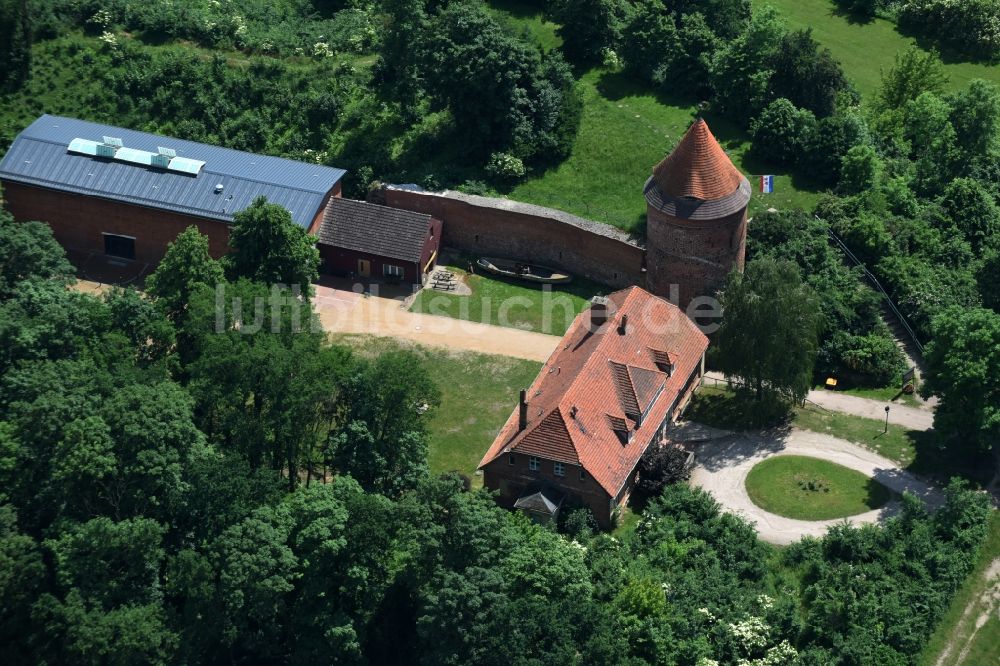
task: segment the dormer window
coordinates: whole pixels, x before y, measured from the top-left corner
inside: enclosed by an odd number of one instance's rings
[[[662,350],[649,349],[654,364],[660,372],[665,373],[668,377],[672,376],[675,369],[675,359],[670,353]]]
[[[627,420],[616,416],[607,415],[609,425],[621,444],[625,446],[631,441],[633,434],[633,430],[629,428],[629,424]]]

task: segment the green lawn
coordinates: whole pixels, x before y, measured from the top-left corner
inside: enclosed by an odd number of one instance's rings
[[[482,275],[470,275],[456,265],[449,265],[448,269],[464,278],[472,290],[472,296],[461,296],[428,289],[422,290],[410,307],[412,311],[492,324],[562,336],[577,314],[587,308],[591,297],[609,291],[605,287],[586,280],[576,279],[568,285],[555,286],[522,284]],[[468,261],[458,261],[464,266]]]
[[[746,488],[752,501],[763,509],[785,517],[803,520],[826,520],[856,515],[885,505],[893,494],[883,485],[861,473],[831,462],[806,456],[778,455],[763,461],[752,468],[746,480]]]
[[[355,335],[333,336],[336,342],[354,347],[359,353],[373,355],[403,347],[415,352],[423,361],[428,372],[441,391],[441,405],[432,414],[430,424],[430,448],[428,458],[430,470],[435,473],[456,470],[472,478],[475,486],[481,485],[481,477],[475,476],[476,467],[516,404],[519,390],[529,386],[541,368],[541,363],[507,357],[432,349],[387,338]]]
[[[584,102],[582,122],[571,156],[557,167],[528,179],[508,193],[512,199],[560,209],[591,219],[608,223],[628,231],[640,233],[644,230],[646,205],[641,189],[654,166],[674,148],[695,117],[695,101],[668,98],[618,73],[595,69],[585,74],[580,81]],[[726,120],[708,114],[707,119],[713,132],[741,171],[750,176],[756,190],[754,175],[779,173],[771,167],[755,162],[746,155],[749,145],[746,135]],[[820,194],[798,181],[793,185],[791,176],[778,174],[773,195],[754,194],[751,203],[751,213],[771,207],[811,209]]]
[[[991,619],[976,631],[975,624],[978,617],[988,609],[988,602],[983,598],[996,583],[996,579],[988,580],[985,574],[992,564],[1000,559],[1000,511],[994,511],[991,517],[989,534],[979,553],[974,569],[952,600],[949,608],[916,663],[922,666],[960,666],[992,666],[1000,662],[1000,620],[998,616],[999,600],[993,599]],[[953,646],[949,658],[939,662],[939,658],[949,645]],[[962,648],[969,644],[969,651],[963,660],[959,660]],[[965,613],[966,609],[971,607],[971,612]],[[970,646],[969,637],[973,638]]]
[[[896,53],[903,51],[913,44],[914,40],[901,34],[893,23],[880,18],[865,24],[854,22],[848,17],[838,14],[832,0],[753,0],[755,6],[772,5],[785,17],[789,26],[795,28],[811,27],[816,40],[830,49],[836,59],[841,62],[848,77],[865,97],[871,96],[880,86],[881,71],[889,69],[893,64]],[[981,78],[1000,84],[1000,67],[981,64],[955,62],[946,64],[945,68],[950,78],[950,87],[954,89],[962,88],[972,79]]]

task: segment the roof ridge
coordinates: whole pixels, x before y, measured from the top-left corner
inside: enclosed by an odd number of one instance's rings
[[[346,202],[359,205],[374,207],[391,211],[395,213],[404,213],[429,219],[433,217],[431,214],[418,211],[413,211],[409,210],[376,203],[365,200],[354,199],[345,197],[332,197],[326,206],[332,205],[336,202]]]

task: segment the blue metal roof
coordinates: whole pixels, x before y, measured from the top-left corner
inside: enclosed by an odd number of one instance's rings
[[[345,174],[344,170],[280,158],[260,155],[64,117],[43,115],[17,136],[0,164],[0,179],[63,191],[121,201],[143,206],[231,222],[235,213],[249,206],[260,195],[288,209],[297,225],[308,227],[320,210],[324,198]],[[194,175],[112,159],[68,152],[69,144],[77,138],[101,142],[105,136],[119,137],[126,148],[157,153],[160,146],[175,149],[177,157],[203,161],[205,166]]]

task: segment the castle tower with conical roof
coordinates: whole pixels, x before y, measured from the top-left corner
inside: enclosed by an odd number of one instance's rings
[[[732,163],[703,120],[699,119],[691,126],[674,151],[655,167],[644,188],[647,205],[647,286],[652,293],[668,299],[684,308],[697,296],[711,296],[723,285],[728,274],[735,268],[742,270],[744,266],[747,222],[747,208],[751,194],[750,183]]]

